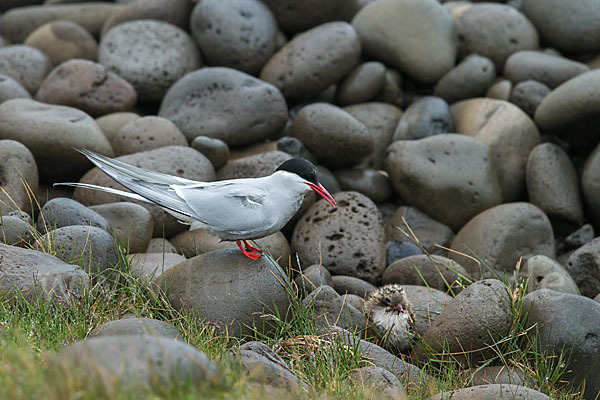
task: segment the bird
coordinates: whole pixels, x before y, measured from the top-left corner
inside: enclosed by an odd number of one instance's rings
[[[403,352],[409,350],[412,340],[415,334],[414,325],[414,313],[412,305],[408,299],[402,286],[398,284],[391,284],[380,287],[369,295],[364,309],[365,315],[379,333],[386,338],[386,347]]]
[[[326,200],[331,206],[336,207],[335,199],[318,180],[318,171],[312,163],[302,158],[292,158],[284,162],[270,175],[265,177],[236,179],[211,182],[202,182],[157,172],[133,166],[83,148],[75,149],[111,178],[131,191],[130,192],[92,184],[71,182],[56,183],[55,185],[71,186],[102,191],[157,205],[174,216],[182,223],[190,225],[190,230],[203,229],[218,237],[223,241],[235,241],[244,256],[257,261],[262,255],[262,250],[249,244],[248,240],[261,238],[281,230],[301,206],[305,194],[312,190]]]

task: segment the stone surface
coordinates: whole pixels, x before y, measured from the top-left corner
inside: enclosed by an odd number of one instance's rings
[[[527,292],[530,293],[536,290],[544,289],[548,289],[560,292],[578,295],[580,294],[579,288],[567,271],[560,263],[546,256],[540,255],[536,255],[526,260],[522,265],[519,271],[519,276],[525,279],[529,279],[527,288]]]
[[[513,85],[509,80],[499,78],[495,83],[490,86],[486,92],[486,97],[498,100],[508,101],[509,100]]]
[[[424,254],[423,250],[418,246],[411,242],[396,240],[392,240],[387,242],[386,247],[386,263],[388,266],[397,260],[401,259],[415,255],[419,255]]]
[[[332,273],[352,276],[363,279],[371,283],[376,282],[385,267],[385,251],[384,234],[382,221],[376,206],[367,197],[356,192],[340,192],[336,194],[337,208],[332,208],[326,201],[318,201],[305,213],[296,226],[292,237],[291,246],[299,254],[301,265],[311,265],[321,262]]]
[[[52,64],[46,55],[39,50],[33,47],[22,45],[10,45],[12,46],[0,47],[0,73],[8,76],[14,79],[22,85],[29,93],[33,94],[37,91],[45,77],[52,68]]]
[[[189,32],[190,14],[194,5],[187,0],[145,0],[141,1],[133,0],[117,0],[117,2],[128,3],[127,6],[114,11],[103,23],[100,36],[104,36],[107,32],[115,26],[125,22],[137,20],[157,20],[167,22]]]
[[[393,142],[388,149],[386,167],[395,190],[408,204],[419,208],[431,217],[457,230],[480,212],[501,203],[502,193],[488,146],[476,139],[461,135],[451,134],[441,134],[418,140],[406,140]]]
[[[413,307],[415,331],[423,336],[447,304],[452,298],[449,294],[436,289],[420,285],[402,285],[406,295]]]
[[[17,295],[17,291],[28,300],[35,300],[39,296],[54,300],[68,301],[72,292],[76,295],[83,295],[84,291],[89,289],[90,285],[89,277],[82,269],[75,265],[70,265],[49,254],[4,244],[0,244],[0,291],[4,295],[12,296]]]
[[[371,366],[354,369],[349,372],[348,380],[369,393],[369,389],[374,397],[375,395],[379,399],[386,399],[407,400],[408,396],[400,381],[390,372],[382,368],[375,366]]]
[[[281,92],[275,87],[242,72],[227,68],[215,67],[200,69],[187,75],[175,83],[166,94],[161,104],[159,115],[172,121],[184,134],[189,141],[200,135],[221,139],[229,145],[246,145],[262,141],[273,136],[283,129],[287,121],[287,106]]]
[[[551,398],[542,393],[524,386],[513,384],[490,384],[488,385],[479,385],[442,393],[436,395],[429,398],[429,400],[447,400],[451,399],[456,400],[497,399],[499,398],[514,399],[547,400]]]
[[[585,224],[578,229],[570,233],[564,240],[566,246],[571,249],[580,247],[590,242],[594,239],[595,235],[593,225],[589,224]]]
[[[565,265],[567,271],[578,286],[582,295],[592,298],[600,292],[600,237],[595,239],[579,248],[569,256]]]
[[[36,232],[34,227],[24,219],[18,216],[12,215],[4,215],[0,220],[0,242],[9,245],[28,248],[34,244],[34,235]]]
[[[266,152],[231,160],[217,172],[217,180],[244,178],[254,178],[271,175],[282,163],[292,158],[289,154],[279,151],[270,151]]]
[[[7,75],[0,73],[0,104],[8,100],[15,98],[25,98],[30,99],[31,95],[21,84],[11,77]]]
[[[276,307],[279,313],[286,313],[290,300],[283,284],[289,283],[284,272],[264,257],[256,261],[248,259],[237,249],[222,249],[191,258],[164,272],[155,282],[164,290],[173,307],[181,311],[192,310],[208,320],[227,330],[230,335],[237,336],[250,330],[247,326],[256,326],[260,332],[269,328],[261,322],[260,314],[264,312],[269,313]]]
[[[228,162],[230,155],[230,149],[226,143],[219,139],[203,136],[196,136],[191,143],[191,147],[202,153],[204,155],[210,160],[216,170],[222,168]]]
[[[106,137],[109,142],[114,138],[122,127],[135,119],[140,118],[140,115],[134,112],[115,112],[103,116],[96,119],[96,122]]]
[[[74,147],[82,147],[109,156],[113,155],[112,149],[102,132],[91,117],[82,111],[69,107],[43,104],[29,99],[14,99],[0,104],[0,139],[12,139],[22,143],[31,151],[39,168],[40,176],[43,180],[59,181],[63,179],[71,179],[79,177],[89,166],[87,159],[73,150]]]
[[[387,68],[385,76],[384,85],[382,91],[377,95],[375,100],[379,101],[400,107],[404,104],[404,99],[402,86],[402,77],[398,71],[394,69]]]
[[[293,101],[301,100],[313,97],[341,79],[358,63],[361,52],[361,45],[355,30],[349,23],[339,21],[324,24],[299,34],[277,51],[264,66],[260,74],[261,79],[274,85],[282,92],[286,99]]]
[[[337,95],[338,103],[343,106],[366,102],[372,99],[382,90],[385,83],[386,66],[381,63],[372,61],[361,64],[354,68],[344,79],[340,84],[337,90]]]
[[[31,152],[26,146],[15,140],[0,140],[0,215],[7,215],[11,210],[20,210],[26,212],[33,212],[35,201],[31,195],[37,193],[39,181],[37,164]]]
[[[313,291],[303,300],[303,304],[313,315],[315,326],[324,331],[328,331],[335,326],[352,331],[366,329],[367,322],[362,312],[358,310],[353,306],[344,302],[341,296],[330,286],[325,285],[319,287]]]
[[[116,240],[125,247],[129,253],[140,253],[145,251],[152,237],[153,229],[153,219],[151,214],[147,209],[140,205],[134,203],[124,202],[97,205],[89,207],[91,210],[105,218],[108,222],[110,226],[110,232],[114,235]]]
[[[463,60],[455,67],[440,78],[434,88],[434,95],[440,97],[450,104],[462,100],[470,98],[483,96],[489,87],[493,84],[496,77],[496,70],[493,62],[489,58],[480,56],[476,54],[471,54]]]
[[[349,294],[353,294],[363,298],[367,297],[371,292],[376,290],[377,287],[361,279],[355,277],[343,275],[337,275],[332,277],[331,285],[338,294],[342,295]]]
[[[332,286],[333,284],[331,273],[324,267],[318,264],[315,264],[301,270],[294,280],[299,292],[304,294],[308,294],[323,285]]]
[[[553,258],[555,253],[553,230],[548,217],[537,207],[529,203],[519,202],[503,204],[489,209],[479,214],[469,221],[457,234],[452,243],[451,248],[456,252],[451,252],[449,257],[457,261],[475,278],[490,275],[490,268],[510,273],[514,270],[520,258],[530,255],[543,255]],[[468,257],[476,257],[477,261],[473,259]]]
[[[425,96],[410,105],[400,119],[393,136],[393,141],[418,139],[439,134],[454,132],[454,125],[448,104],[441,98],[430,96]]]
[[[597,145],[589,155],[584,164],[582,169],[581,180],[581,184],[583,199],[586,207],[587,217],[592,220],[596,227],[600,226],[600,211],[596,205],[599,204],[600,198],[600,145]]]
[[[44,103],[57,104],[74,107],[84,111],[93,116],[97,116],[120,111],[126,111],[134,107],[137,100],[137,93],[131,84],[114,73],[107,70],[103,65],[87,60],[76,59],[64,62],[51,71],[42,83],[35,96],[36,100]]]
[[[69,198],[54,198],[45,203],[40,212],[40,216],[37,218],[36,225],[37,230],[41,232],[47,232],[51,230],[67,226],[76,225],[91,226],[100,228],[108,232],[110,228],[109,222],[101,215],[78,202]]]
[[[186,138],[182,133],[170,120],[155,116],[144,116],[146,117],[137,118],[121,127],[117,134],[111,140],[111,144],[115,153],[117,156],[155,149],[168,146],[188,146]]]
[[[382,0],[368,3],[354,17],[352,23],[358,34],[366,56],[377,59],[423,83],[432,83],[453,67],[456,55],[457,39],[456,26],[450,15],[442,5],[433,0],[404,0],[400,1],[392,0]]]
[[[511,93],[509,100],[528,114],[532,119],[534,116],[537,108],[544,98],[552,91],[545,85],[536,81],[528,80],[519,83],[515,85]]]
[[[342,191],[356,191],[362,193],[376,203],[380,203],[390,199],[393,193],[393,189],[389,180],[386,174],[380,171],[372,169],[363,169],[356,168],[352,169],[337,170],[335,175],[340,185]]]
[[[141,335],[146,335],[159,336],[174,339],[183,342],[183,339],[178,330],[172,324],[159,320],[147,318],[125,318],[106,322],[96,327],[90,332],[88,337],[108,336]]]
[[[514,83],[517,83],[529,80],[534,80],[543,84],[553,89],[576,76],[589,71],[589,67],[582,63],[563,57],[539,51],[519,51],[514,53],[506,60],[504,68],[504,76]]]
[[[224,2],[217,0],[209,0],[197,3],[192,13],[190,23],[192,33],[203,55],[209,64],[230,67],[254,75],[258,73],[262,67],[276,50],[277,24],[268,7],[258,0],[239,0]]]
[[[480,367],[474,370],[471,378],[474,386],[490,384],[502,384],[523,385],[528,380],[525,372],[518,369],[509,367],[503,365],[501,366],[490,366]]]
[[[156,252],[154,253],[144,253],[130,254],[128,257],[132,270],[133,274],[141,279],[148,281],[157,279],[166,271],[180,263],[184,262],[186,258],[180,254]]]
[[[152,238],[149,243],[145,253],[167,253],[165,254],[173,253],[177,253],[177,249],[167,240],[163,238]]]
[[[345,20],[352,16],[362,5],[363,1],[331,0],[294,0],[283,2],[276,0],[265,0],[264,3],[267,4],[274,14],[281,29],[287,32],[293,33],[306,30],[323,23],[330,21]]]
[[[137,91],[140,101],[160,101],[172,84],[188,73],[194,71],[202,66],[199,52],[193,39],[184,31],[177,27],[166,22],[151,20],[138,20],[124,23],[114,27],[103,36],[99,46],[98,59],[108,70],[117,74],[132,84]]]

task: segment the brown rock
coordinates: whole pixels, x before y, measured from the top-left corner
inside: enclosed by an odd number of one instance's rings
[[[136,118],[124,125],[112,139],[111,144],[115,153],[117,156],[155,149],[168,146],[187,146],[188,143],[185,137],[177,127],[170,121],[164,118],[153,116],[147,116],[140,118]]]

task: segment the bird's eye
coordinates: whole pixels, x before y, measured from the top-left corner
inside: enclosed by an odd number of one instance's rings
[[[387,298],[383,298],[383,302],[382,300],[384,306],[390,306],[391,304],[391,303],[390,299],[386,297]]]

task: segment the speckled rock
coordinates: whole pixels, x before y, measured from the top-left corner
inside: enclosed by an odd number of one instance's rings
[[[476,279],[490,274],[489,268],[511,273],[515,268],[520,258],[530,255],[543,255],[553,258],[555,254],[553,230],[549,220],[542,210],[529,203],[518,202],[503,204],[489,209],[482,212],[469,221],[457,234],[452,243],[451,248],[457,252],[450,252],[449,257],[457,261]],[[484,263],[480,264],[474,260],[458,253],[476,257]]]
[[[0,292],[4,295],[15,296],[17,291],[28,300],[35,300],[39,296],[53,300],[59,298],[66,302],[70,297],[70,292],[81,296],[84,291],[89,289],[90,284],[89,277],[82,269],[75,265],[70,265],[49,254],[4,244],[0,244]]]
[[[12,210],[21,210],[27,212],[32,212],[36,201],[31,197],[31,193],[37,193],[39,180],[37,164],[30,150],[20,142],[13,140],[0,140],[0,182],[2,189],[0,192],[0,215],[6,215]]]
[[[568,259],[565,268],[578,286],[583,295],[592,298],[600,292],[600,237],[595,239],[576,250]]]
[[[0,74],[0,103],[1,103],[14,98],[25,98],[30,99],[31,95],[21,84],[11,77],[4,74]]]
[[[440,78],[434,88],[434,95],[442,98],[449,103],[453,103],[464,99],[482,96],[493,83],[496,77],[496,70],[493,63],[489,58],[480,56],[476,54],[472,54],[467,57],[459,64]]]
[[[30,248],[34,242],[34,235],[36,232],[34,227],[24,219],[18,216],[12,215],[4,215],[0,220],[0,242],[9,245]]]
[[[132,268],[132,274],[145,281],[156,280],[166,271],[179,264],[185,261],[185,257],[179,254],[158,252],[156,253],[143,253],[131,254],[128,256],[129,262]]]
[[[583,166],[581,178],[581,185],[584,202],[587,208],[588,218],[590,218],[596,226],[600,226],[600,209],[598,209],[597,205],[600,200],[600,145],[597,145],[587,158]]]
[[[525,279],[529,278],[529,282],[527,288],[528,293],[541,289],[548,289],[560,292],[578,295],[580,294],[577,284],[562,265],[558,262],[546,256],[538,255],[527,259],[521,266],[519,272],[519,276]]]
[[[505,287],[500,281],[493,279],[486,279],[470,285],[453,299],[449,301],[422,338],[426,343],[431,346],[433,351],[440,351],[447,346],[448,351],[452,352],[458,361],[472,365],[479,361],[496,356],[494,350],[490,345],[507,334],[510,329],[512,320],[511,299]],[[423,359],[422,347],[416,347],[413,352],[414,358]]]
[[[391,198],[393,190],[388,177],[382,172],[372,169],[363,169],[355,168],[336,171],[335,175],[340,185],[342,191],[356,191],[365,195],[376,203],[381,203]]]
[[[149,211],[141,205],[127,202],[119,202],[92,206],[89,208],[104,217],[110,225],[110,232],[114,234],[116,240],[123,244],[129,253],[138,253],[142,252],[147,248],[153,233],[153,218]]]
[[[227,68],[214,67],[201,69],[187,75],[175,83],[168,91],[161,104],[159,116],[169,119],[177,125],[189,141],[200,135],[218,138],[230,145],[246,145],[262,141],[273,136],[283,129],[288,119],[285,99],[277,88],[242,72]]]
[[[263,257],[255,262],[242,255],[239,249],[222,249],[191,258],[166,271],[155,281],[165,292],[172,305],[178,310],[192,310],[208,320],[216,323],[224,329],[227,328],[230,335],[236,336],[249,330],[245,325],[256,326],[259,331],[267,330],[257,313],[266,312],[273,312],[272,307],[276,306],[280,313],[287,309],[290,300],[284,286],[287,278],[284,272]]]
[[[23,143],[31,152],[35,158],[42,179],[56,181],[76,178],[89,168],[89,162],[81,155],[74,151],[72,147],[82,147],[109,156],[113,155],[112,149],[102,132],[91,117],[79,110],[69,107],[43,104],[29,99],[13,99],[0,104],[0,139],[12,139]]]
[[[509,100],[513,85],[509,80],[499,78],[495,83],[490,86],[486,92],[486,97],[493,99],[507,101]]]
[[[151,20],[141,20],[122,23],[107,32],[100,42],[98,57],[100,63],[132,84],[135,88],[141,101],[160,101],[172,84],[189,72],[196,70],[202,66],[199,52],[192,38],[184,31],[177,27],[166,22]]]
[[[426,96],[416,101],[410,105],[400,119],[393,136],[393,141],[419,139],[438,134],[454,132],[454,125],[448,104],[441,98],[430,96]]]
[[[341,295],[348,294],[353,294],[363,298],[367,297],[369,294],[377,289],[377,287],[361,279],[352,276],[340,275],[336,275],[332,277],[332,281],[331,285],[337,293]]]
[[[270,175],[284,162],[292,158],[289,154],[279,151],[271,151],[228,161],[227,164],[220,169],[217,174],[217,180],[244,178],[255,178]]]
[[[392,0],[382,0],[368,3],[354,17],[352,23],[358,34],[366,56],[381,60],[386,64],[407,74],[416,80],[425,83],[431,83],[435,81],[453,67],[456,54],[457,41],[456,26],[450,15],[442,5],[433,0],[404,0],[400,1]]]
[[[371,366],[354,369],[349,372],[348,380],[360,388],[368,393],[372,393],[372,396],[384,400],[408,400],[408,396],[401,383],[395,375],[385,369],[375,366]]]
[[[226,143],[219,139],[207,137],[208,136],[196,136],[191,143],[191,147],[202,153],[204,155],[210,160],[216,170],[220,169],[228,162],[230,155],[230,150]]]
[[[315,264],[303,269],[294,280],[295,283],[300,293],[309,294],[317,288],[324,285],[332,286],[333,283],[331,274],[326,268],[319,264]]]
[[[140,118],[140,115],[134,112],[115,112],[103,116],[96,119],[96,123],[100,128],[109,142],[114,138],[122,127],[135,119]]]
[[[509,100],[520,108],[533,118],[535,114],[535,111],[545,96],[547,96],[550,92],[552,90],[545,85],[536,81],[528,80],[519,83],[515,85],[511,93]]]
[[[148,335],[165,337],[177,340],[183,342],[183,339],[178,330],[172,324],[159,320],[147,318],[124,318],[106,322],[94,328],[90,333],[88,337],[108,336],[139,335]]]
[[[319,26],[299,34],[277,51],[265,65],[260,74],[261,79],[276,86],[288,100],[301,100],[315,96],[322,91],[342,78],[358,63],[361,52],[361,46],[355,30],[351,25],[345,22],[331,22]]]
[[[98,44],[94,37],[84,28],[80,25],[74,22],[65,20],[57,20],[45,24],[39,27],[28,35],[23,44],[39,49],[46,54],[54,65],[58,65],[70,59],[86,59],[94,61],[97,59],[98,48]]]
[[[67,226],[76,225],[91,226],[100,228],[108,232],[110,228],[109,222],[101,215],[78,202],[69,198],[55,198],[50,200],[42,207],[40,216],[37,218],[36,225],[37,230],[41,232],[47,232],[51,230]]]
[[[583,224],[583,206],[579,188],[579,182],[577,174],[568,154],[557,145],[550,143],[544,143],[535,147],[530,153],[526,167],[526,174],[527,190],[529,201],[546,213],[557,232],[564,233],[570,232]]]
[[[503,384],[522,385],[527,382],[528,378],[526,373],[520,369],[509,367],[503,365],[501,366],[487,366],[474,369],[471,378],[474,386],[490,384]]]
[[[319,200],[308,210],[296,225],[292,238],[291,245],[294,250],[298,252],[302,265],[318,264],[321,258],[324,266],[333,273],[357,277],[372,283],[376,282],[385,267],[385,249],[383,225],[378,211],[374,203],[365,196],[356,192],[340,192],[336,194],[337,208],[332,208],[327,202]]]
[[[354,68],[344,79],[340,84],[337,90],[337,95],[338,103],[343,106],[366,102],[372,99],[382,90],[385,83],[386,66],[381,63],[372,61],[361,64]]]
[[[166,239],[162,238],[152,238],[149,243],[147,248],[144,253],[177,253],[177,249],[171,244],[171,242]]]
[[[331,0],[294,0],[283,2],[276,0],[265,0],[264,3],[268,5],[277,19],[278,24],[283,31],[292,33],[306,30],[329,21],[345,20],[352,16],[362,5],[363,1]]]
[[[353,306],[344,302],[341,296],[330,286],[323,285],[311,292],[303,301],[304,306],[313,314],[315,326],[324,331],[330,330],[334,326],[353,331],[357,329],[362,330],[367,327],[367,322],[362,312],[358,310]]]
[[[553,89],[576,76],[589,71],[589,67],[582,63],[563,57],[539,51],[517,51],[507,58],[504,68],[504,76],[514,83],[530,80],[535,80]]]
[[[550,400],[550,397],[538,391],[520,385],[512,384],[491,384],[487,385],[479,385],[442,393],[436,395],[429,398],[429,400],[465,400],[488,399],[497,399],[502,398],[540,400]]]
[[[167,119],[155,116],[144,116],[146,117],[137,118],[124,125],[112,139],[111,144],[117,156],[155,149],[168,146],[188,146],[187,140],[178,128],[172,122]]]
[[[408,299],[411,303],[415,313],[414,320],[416,332],[423,336],[447,304],[452,298],[449,294],[433,288],[420,285],[402,285]]]
[[[388,149],[386,165],[392,184],[397,192],[408,204],[419,208],[430,216],[456,230],[463,226],[467,221],[480,212],[501,203],[502,193],[488,147],[479,140],[461,135],[449,134],[441,134],[414,141],[408,140],[394,142]]]
[[[32,94],[37,91],[45,77],[51,69],[52,65],[48,57],[39,50],[33,47],[22,45],[10,45],[12,46],[0,47],[0,73],[8,76],[14,79]]]
[[[593,225],[589,224],[585,224],[578,229],[570,233],[564,240],[564,242],[568,249],[572,249],[577,248],[592,241],[595,236]]]
[[[167,22],[189,32],[190,14],[194,5],[187,0],[146,0],[142,1],[132,0],[121,0],[120,3],[127,3],[127,6],[114,11],[104,22],[102,26],[100,37],[104,36],[107,32],[115,26],[125,22],[137,20],[157,20]]]
[[[540,135],[535,123],[521,109],[510,103],[498,100],[480,98],[460,102],[452,105],[451,110],[457,132],[480,140],[489,146],[491,158],[496,169],[502,190],[502,195],[504,202],[520,200],[525,191],[525,166],[530,152],[540,141]]]
[[[103,65],[87,60],[76,59],[64,62],[50,72],[42,83],[35,96],[36,100],[46,103],[64,105],[74,107],[84,111],[93,116],[97,116],[119,111],[125,111],[131,109],[137,102],[137,93],[131,84],[114,73],[107,70]]]
[[[251,74],[257,74],[262,67],[276,50],[277,24],[268,7],[258,0],[239,0],[224,2],[217,0],[209,0],[196,3],[192,14],[190,23],[192,33],[203,55],[209,64],[230,67]]]
[[[366,126],[340,108],[327,103],[313,103],[302,108],[294,117],[292,123],[292,135],[302,141],[307,148],[317,159],[320,163],[333,168],[351,167],[361,162],[372,152],[374,144],[373,137]]]

